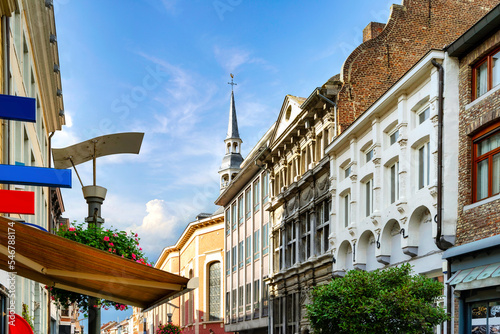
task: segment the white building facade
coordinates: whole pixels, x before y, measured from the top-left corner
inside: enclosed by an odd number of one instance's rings
[[[330,242],[334,259],[332,271],[333,276],[344,276],[347,270],[356,269],[370,271],[397,265],[407,262],[414,266],[414,272],[443,281],[442,251],[435,243],[439,225],[434,221],[437,214],[438,127],[439,93],[439,71],[432,63],[434,59],[444,67],[443,180],[442,233],[445,242],[453,243],[457,216],[458,143],[458,63],[440,51],[430,51],[391,88],[328,146],[325,151],[330,158],[330,190],[332,202]]]

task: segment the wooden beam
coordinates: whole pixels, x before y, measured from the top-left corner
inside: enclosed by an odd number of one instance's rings
[[[183,287],[181,284],[169,283],[155,281],[135,279],[120,277],[98,274],[94,274],[79,272],[63,270],[49,269],[44,269],[44,272],[46,275],[63,277],[76,278],[92,280],[105,282],[126,284],[127,285],[140,286],[145,287],[162,289],[176,291],[181,291]]]

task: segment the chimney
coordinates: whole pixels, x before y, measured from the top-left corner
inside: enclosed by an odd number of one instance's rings
[[[370,22],[363,30],[363,43],[378,36],[382,31],[385,27],[385,23],[374,22]]]

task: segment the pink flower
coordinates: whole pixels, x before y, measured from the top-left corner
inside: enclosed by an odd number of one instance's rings
[[[141,261],[140,260],[136,260],[137,263],[141,263]]]
[[[67,230],[71,231],[75,231],[75,228],[73,227],[71,227]]]
[[[132,257],[135,261],[136,257],[136,256],[133,252],[132,254]]]
[[[142,248],[139,248],[140,251],[142,251]]]
[[[136,232],[135,237],[138,237],[138,234]]]
[[[105,236],[103,240],[105,241],[109,241],[110,240],[108,236]]]
[[[78,236],[76,235],[78,234],[74,233],[75,236]]]
[[[112,243],[109,243],[109,246],[112,247],[114,246],[114,243],[110,242]]]
[[[112,252],[112,249],[110,248],[107,250],[110,252]]]
[[[116,234],[113,234],[113,237],[118,237],[118,234],[114,233]]]

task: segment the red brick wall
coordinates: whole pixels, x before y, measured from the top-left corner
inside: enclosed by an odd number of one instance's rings
[[[500,200],[493,201],[463,212],[464,206],[472,203],[472,143],[471,136],[487,126],[495,122],[500,122],[500,90],[483,98],[471,107],[466,110],[466,106],[472,101],[472,65],[500,45],[500,31],[490,37],[470,53],[460,60],[459,87],[460,106],[459,127],[459,192],[457,234],[457,245],[471,242],[489,237],[500,233]]]
[[[344,129],[372,104],[422,57],[431,49],[441,49],[446,45],[452,42],[500,2],[500,0],[404,0],[402,5],[393,5],[390,17],[383,31],[376,37],[363,43],[354,50],[346,60],[341,72],[341,78],[343,85],[339,94],[339,125]]]

